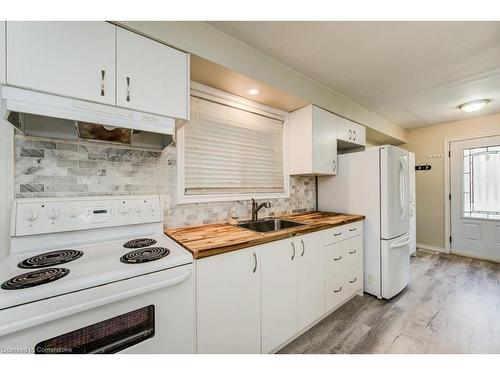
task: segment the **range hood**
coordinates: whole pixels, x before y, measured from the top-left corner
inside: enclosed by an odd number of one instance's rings
[[[1,97],[6,110],[6,120],[24,135],[71,140],[85,140],[123,144],[141,148],[162,149],[172,143],[175,129],[175,120],[171,118],[100,104],[8,86],[1,86]]]

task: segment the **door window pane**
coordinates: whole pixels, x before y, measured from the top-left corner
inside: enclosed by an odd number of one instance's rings
[[[493,146],[489,147],[473,148],[463,150],[463,164],[464,168],[463,181],[463,217],[469,217],[491,219],[497,219],[500,214],[500,146]]]

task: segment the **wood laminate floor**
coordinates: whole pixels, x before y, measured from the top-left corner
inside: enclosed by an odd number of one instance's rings
[[[500,264],[452,255],[436,254],[419,250],[416,257],[411,257],[411,280],[409,286],[401,293],[389,301],[383,301],[369,295],[357,296],[332,314],[282,349],[279,353],[494,353],[500,353]]]

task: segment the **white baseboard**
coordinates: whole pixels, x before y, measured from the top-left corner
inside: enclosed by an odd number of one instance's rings
[[[431,245],[417,243],[416,245],[417,249],[427,250],[436,252],[445,253],[449,253],[447,250],[441,247],[439,247]]]

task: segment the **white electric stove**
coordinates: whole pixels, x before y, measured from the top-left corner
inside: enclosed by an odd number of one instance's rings
[[[15,202],[10,256],[0,262],[0,353],[193,353],[195,349],[193,260],[191,254],[164,234],[160,201],[159,196],[134,196],[130,197],[23,199]]]

